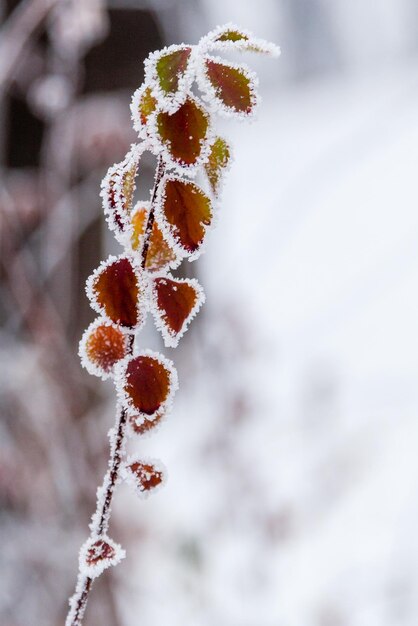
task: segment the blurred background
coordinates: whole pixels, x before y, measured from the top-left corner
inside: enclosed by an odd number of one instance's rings
[[[81,369],[77,353],[79,337],[94,317],[84,293],[84,281],[103,257],[120,249],[106,229],[99,200],[99,184],[109,165],[121,159],[135,138],[129,116],[130,95],[143,80],[142,62],[150,51],[172,43],[194,43],[217,24],[232,21],[282,46],[281,59],[244,58],[259,73],[263,101],[256,124],[220,123],[219,129],[234,145],[235,162],[227,179],[217,227],[210,235],[206,255],[180,271],[197,276],[207,292],[207,303],[176,351],[164,348],[150,323],[138,338],[139,345],[163,350],[178,366],[180,386],[172,416],[151,439],[131,441],[130,448],[161,459],[169,469],[169,485],[155,497],[141,503],[126,486],[118,489],[110,534],[128,550],[127,560],[96,582],[85,619],[86,626],[415,626],[418,622],[418,292],[418,3],[414,0],[61,0],[0,1],[0,365],[0,623],[4,626],[58,626],[63,624],[77,569],[77,554],[95,505],[95,491],[108,464],[107,432],[114,420],[114,390]],[[139,191],[145,200],[153,174],[151,163],[144,168]]]

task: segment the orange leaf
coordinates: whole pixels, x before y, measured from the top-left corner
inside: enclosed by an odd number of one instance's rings
[[[117,362],[125,357],[127,353],[127,337],[116,325],[99,318],[91,324],[85,332],[80,342],[79,353],[84,367],[92,374],[100,376],[104,379],[112,375],[114,366]]]
[[[147,255],[145,268],[149,271],[155,271],[160,270],[166,267],[174,267],[178,265],[178,257],[168,244],[164,239],[158,224],[154,221],[151,233]],[[136,205],[131,215],[132,233],[131,244],[133,250],[137,252],[141,250],[149,211],[149,203],[141,202]]]
[[[139,89],[134,92],[132,99],[131,110],[134,121],[138,123],[140,128],[146,125],[149,116],[156,108],[157,102],[153,95],[150,87],[146,85],[142,85]]]

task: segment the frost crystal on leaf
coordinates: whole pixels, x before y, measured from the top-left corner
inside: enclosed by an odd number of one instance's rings
[[[106,262],[102,263],[88,279],[86,285],[86,292],[94,309],[125,330],[130,332],[141,327],[145,320],[145,303],[143,295],[146,289],[145,284],[145,278],[135,266],[133,260],[124,255],[119,257],[109,256]]]
[[[153,459],[145,459],[141,457],[134,456],[127,459],[120,472],[127,482],[132,485],[137,494],[142,498],[148,497],[151,493],[155,493],[163,485],[166,480],[167,472],[165,468],[161,462]]]
[[[158,413],[166,412],[171,406],[172,399],[178,386],[177,373],[172,362],[160,354],[152,351],[147,350],[135,356],[128,356],[117,364],[115,368],[115,381],[118,394],[123,405],[129,415],[138,416],[151,420],[156,417]]]
[[[222,137],[217,137],[212,145],[207,163],[205,165],[205,171],[212,191],[215,197],[219,197],[223,177],[229,166],[231,161],[231,150],[229,144]]]
[[[161,109],[168,112],[175,112],[179,105],[184,101],[194,79],[194,66],[193,51],[191,46],[179,45],[174,45],[157,52],[151,53],[145,62],[145,81],[151,88],[153,95],[156,99]]]
[[[137,174],[139,161],[142,153],[148,147],[145,142],[140,145],[133,145],[123,161],[112,166],[108,171],[102,182],[101,189],[101,194],[105,216],[110,229],[114,232],[115,236],[123,246],[126,238],[125,231],[129,223],[129,216],[132,206],[133,196],[135,189],[135,178]]]
[[[209,51],[213,50],[220,51],[228,51],[233,50],[254,52],[268,55],[277,58],[280,54],[280,48],[274,44],[258,38],[254,37],[252,33],[231,23],[228,23],[215,29],[203,38],[201,40],[199,45],[203,51]]]
[[[182,257],[188,256],[190,261],[195,259],[201,254],[201,247],[207,230],[212,220],[212,211],[210,199],[196,184],[176,176],[166,176],[160,187],[155,208],[155,216],[164,237],[170,246]]]
[[[157,327],[161,330],[165,345],[168,347],[176,347],[180,339],[186,331],[189,323],[197,313],[204,302],[205,298],[204,293],[202,288],[196,279],[174,279],[170,276],[163,276],[154,278],[152,290],[152,309]]]
[[[206,56],[203,61],[198,76],[198,82],[201,89],[206,92],[206,98],[208,102],[219,114],[241,118],[245,118],[254,115],[258,102],[257,86],[258,82],[256,75],[243,65],[227,62],[218,57]]]
[[[106,569],[111,566],[116,565],[124,558],[126,554],[119,544],[116,543],[106,535],[96,537],[90,537],[81,548],[79,557],[80,567],[80,571],[86,576],[92,578],[96,578]]]
[[[194,174],[199,166],[207,159],[209,152],[209,144],[211,139],[210,122],[209,115],[197,99],[189,95],[186,99],[174,113],[169,113],[162,111],[157,111],[150,116],[149,129],[150,135],[153,142],[155,151],[162,154],[164,160],[169,167],[174,167],[180,172],[184,171]]]
[[[88,371],[91,374],[101,377],[103,380],[113,375],[113,369],[115,364],[126,356],[127,352],[127,339],[126,334],[122,333],[118,326],[102,318],[97,318],[87,329],[84,333],[79,346],[79,353],[82,364]]]
[[[131,115],[134,128],[142,138],[147,135],[146,126],[149,116],[154,112],[157,106],[157,101],[152,94],[151,86],[144,84],[133,93],[131,104]]]
[[[168,268],[176,268],[180,264],[181,259],[164,239],[158,224],[154,221],[151,232],[145,267],[146,271],[153,272]],[[150,202],[138,202],[131,214],[131,227],[132,231],[131,240],[131,246],[133,251],[138,252],[142,249],[146,225],[150,209]]]
[[[161,425],[165,420],[167,414],[163,412],[159,412],[151,419],[145,418],[142,416],[134,415],[130,415],[128,420],[130,432],[131,435],[148,436],[155,433],[159,429]]]

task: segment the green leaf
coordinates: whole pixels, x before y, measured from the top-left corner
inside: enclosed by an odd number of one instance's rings
[[[215,196],[218,196],[220,188],[220,184],[223,172],[227,167],[231,158],[230,148],[227,142],[222,137],[217,137],[212,145],[208,160],[205,164],[205,170],[212,190]]]

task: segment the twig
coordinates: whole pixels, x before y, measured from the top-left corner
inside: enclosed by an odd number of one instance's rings
[[[119,409],[115,426],[116,436],[109,464],[110,468],[106,474],[97,501],[97,507],[92,519],[91,534],[97,537],[103,536],[108,530],[111,507],[114,491],[118,481],[123,452],[123,447],[126,433],[127,413],[125,409]],[[75,593],[70,600],[70,610],[67,617],[66,626],[80,626],[85,612],[89,596],[93,583],[93,579],[79,572]],[[156,172],[155,181],[151,197],[151,205],[144,236],[141,257],[141,268],[145,269],[151,233],[154,221],[155,202],[158,189],[164,174],[164,162],[159,158]],[[133,354],[134,340],[134,335],[130,335],[128,349],[128,354]]]
[[[162,160],[161,155],[158,160],[155,182],[151,198],[151,206],[148,218],[144,236],[144,242],[143,242],[141,266],[143,270],[145,269],[151,234],[154,222],[155,217],[155,203],[156,197],[160,183],[165,171],[163,160]]]

